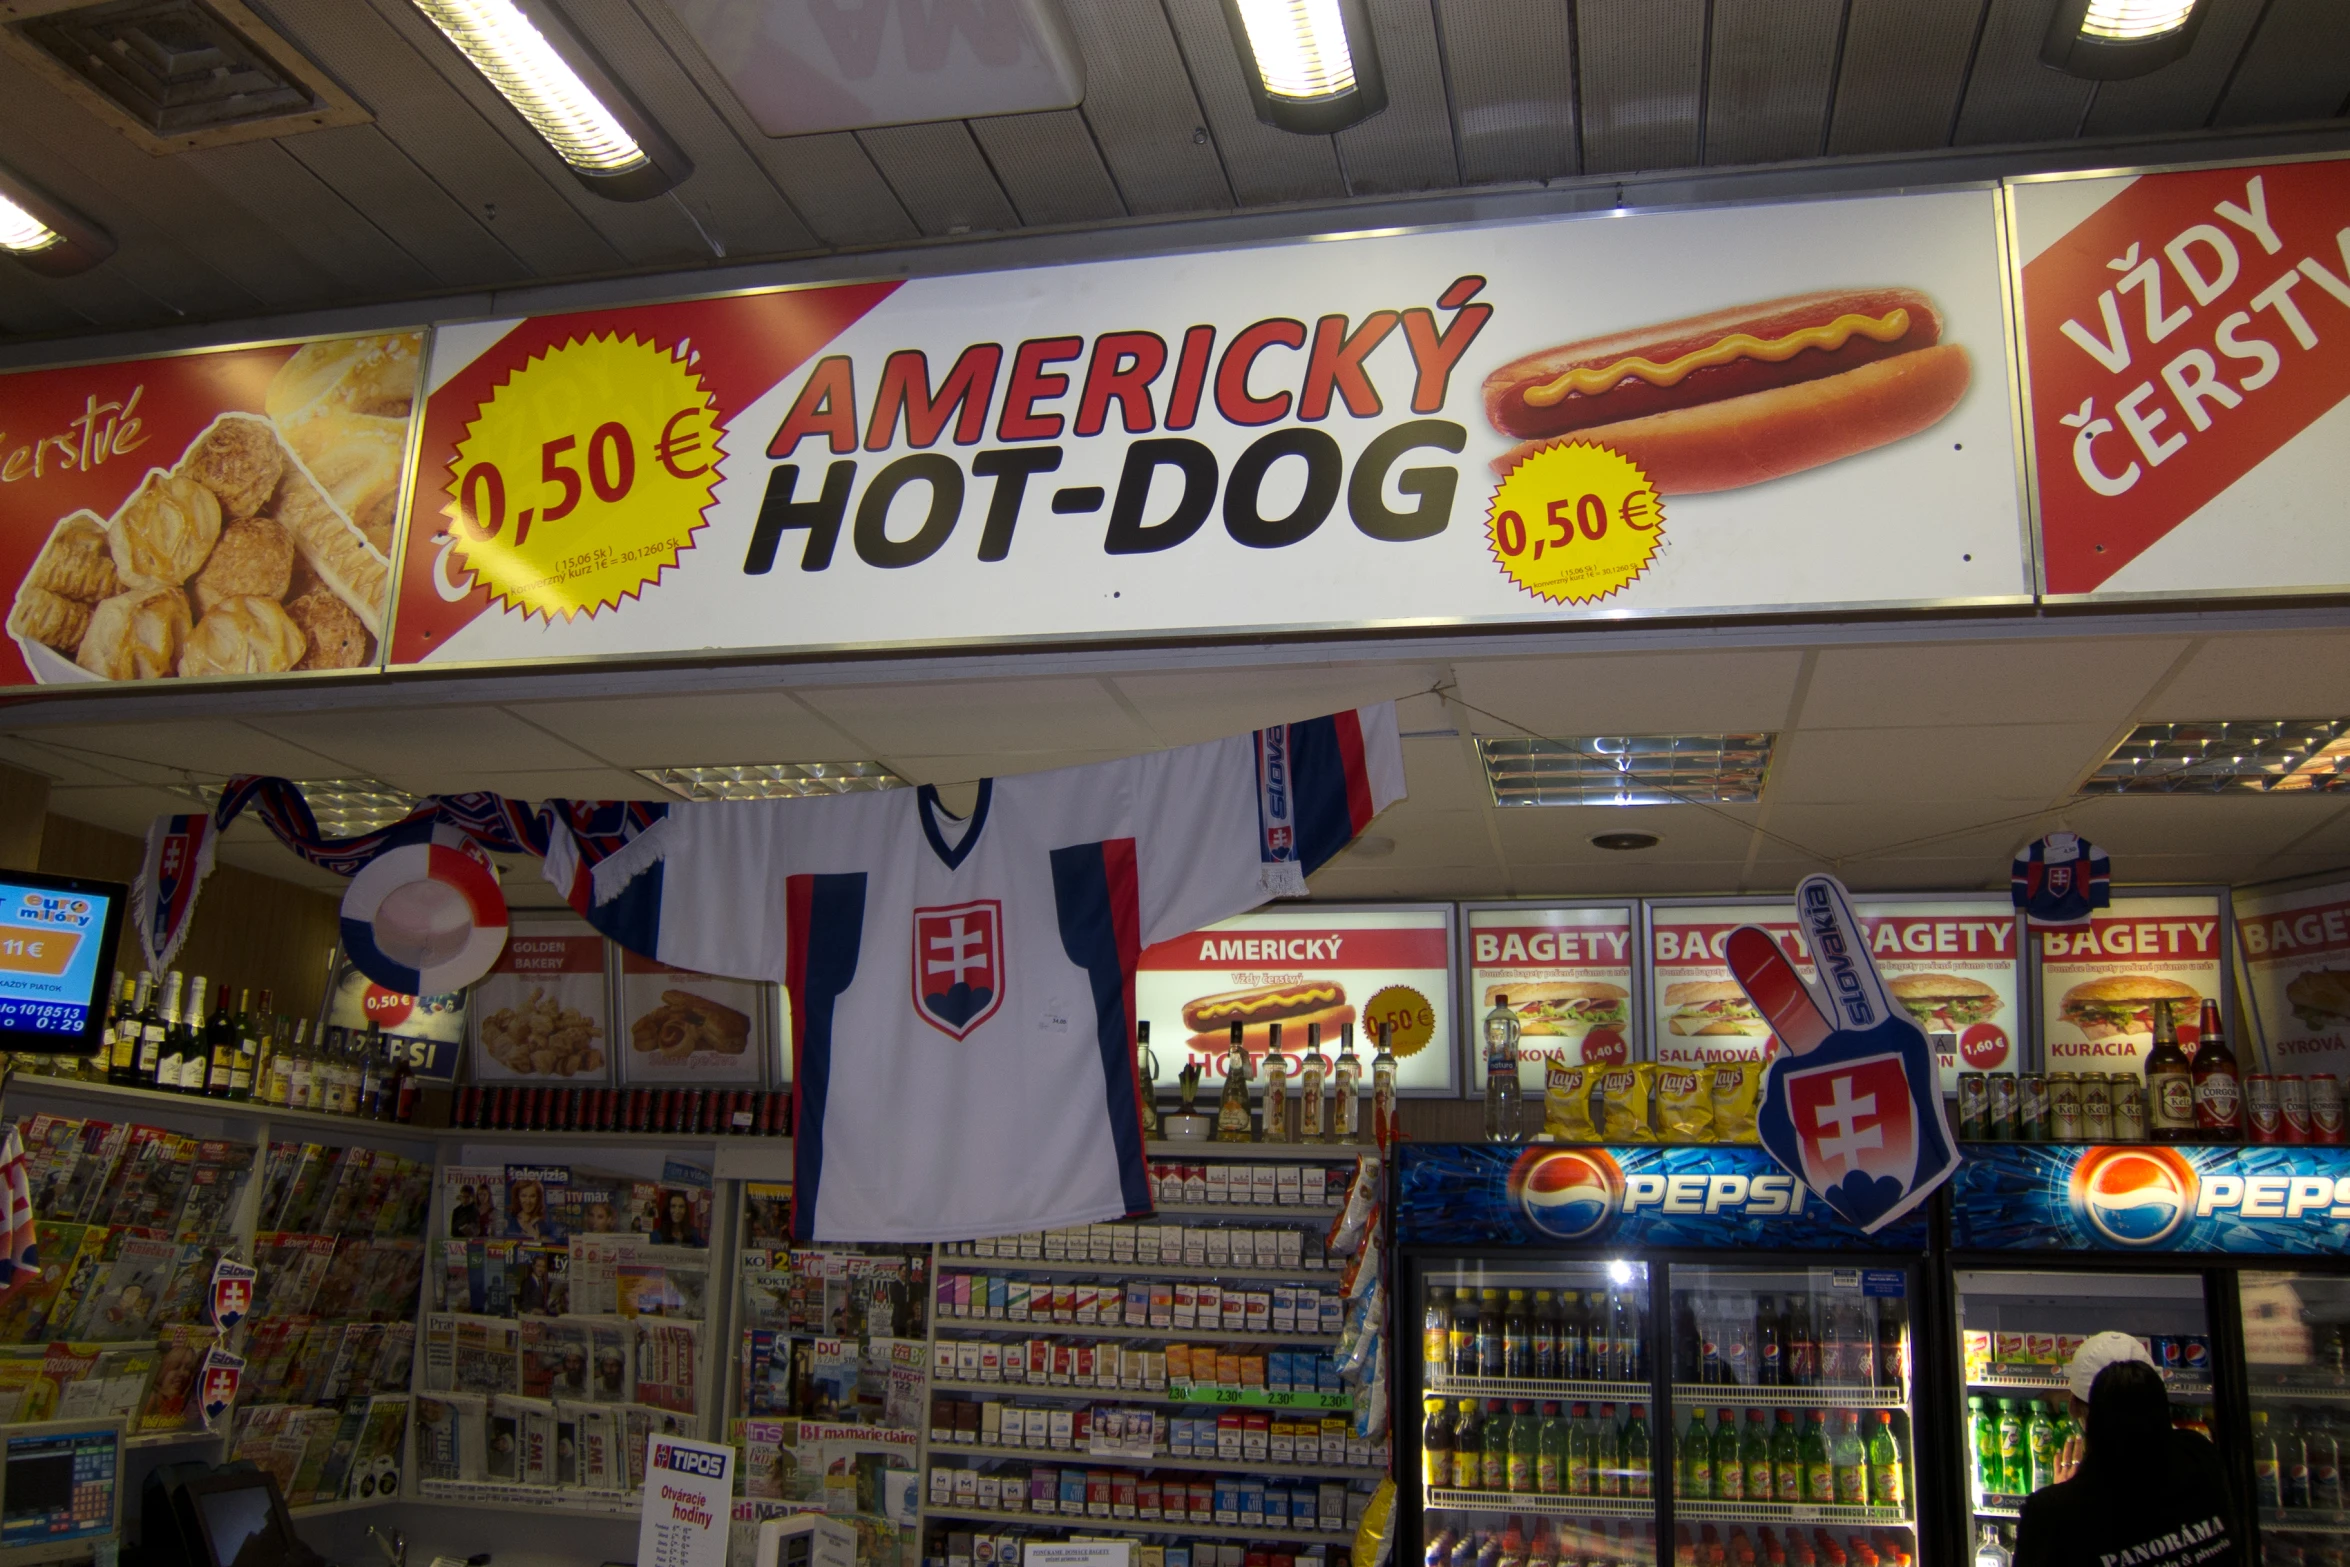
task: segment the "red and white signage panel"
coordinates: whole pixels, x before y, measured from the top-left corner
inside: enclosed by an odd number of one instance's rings
[[[2350,1075],[2350,884],[2335,884],[2241,901],[2236,916],[2237,943],[2249,984],[2250,1013],[2265,1051],[2266,1069],[2279,1073]],[[2239,1057],[2251,1058],[2239,1040]]]
[[[1581,907],[1472,907],[1466,911],[1468,948],[1465,1038],[1470,1039],[1475,1082],[1482,1083],[1483,1018],[1505,996],[1521,1026],[1519,1049],[1522,1091],[1531,1096],[1544,1092],[1549,1063],[1615,1065],[1629,1061],[1631,995],[1635,940],[1634,909],[1628,904]]]
[[[2329,159],[2132,176],[2014,181],[2010,183],[2045,592],[2052,597],[2334,592],[2350,582],[2350,533],[2342,500],[2350,479],[2350,160]]]

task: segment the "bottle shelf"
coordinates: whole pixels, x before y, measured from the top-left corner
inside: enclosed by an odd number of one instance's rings
[[[1431,1379],[1426,1389],[1427,1395],[1486,1399],[1645,1402],[1653,1390],[1648,1381],[1576,1380],[1547,1380],[1527,1378],[1444,1377]]]
[[[2254,1400],[2284,1400],[2350,1403],[2350,1383],[2320,1385],[2307,1383],[2250,1387],[2247,1395]]]
[[[1675,1501],[1675,1518],[1699,1521],[1778,1522],[1896,1527],[1909,1527],[1913,1520],[1906,1510],[1863,1505],[1812,1503]]]
[[[1097,1454],[1070,1449],[963,1445],[933,1442],[927,1451],[931,1461],[957,1457],[1039,1463],[1100,1465],[1139,1470],[1176,1470],[1206,1473],[1381,1479],[1387,1475],[1385,1468],[1311,1462],[1183,1457],[1169,1455]]]
[[[1634,1497],[1479,1491],[1429,1487],[1423,1491],[1425,1509],[1569,1516],[1654,1519],[1658,1507],[1654,1497]]]
[[[1993,1393],[2040,1392],[2069,1392],[2069,1385],[2062,1369],[2052,1369],[2046,1372],[2010,1372],[1994,1376],[1970,1377],[1966,1385],[1970,1392],[1978,1390]],[[2210,1398],[2213,1393],[2212,1379],[2206,1375],[2188,1376],[2166,1371],[2161,1374],[2172,1398]]]
[[[1027,1337],[1040,1337],[1167,1340],[1175,1342],[1270,1343],[1285,1345],[1332,1345],[1338,1340],[1339,1333],[1307,1333],[1244,1329],[1161,1327],[1129,1327],[1121,1325],[1068,1323],[1053,1321],[1019,1321],[1010,1319],[942,1316],[937,1319],[937,1328],[942,1337],[966,1331],[1016,1334]]]
[[[2263,1507],[2258,1510],[2262,1529],[2334,1535],[2350,1535],[2350,1512],[2329,1510],[2292,1508],[2280,1509]]]
[[[1973,1510],[1973,1517],[2001,1520],[2015,1520],[2020,1518],[2020,1506],[2014,1506],[1987,1503],[1976,1506]]]
[[[921,1510],[922,1518],[962,1520],[1000,1524],[1015,1523],[1064,1528],[1090,1533],[1106,1530],[1111,1532],[1227,1539],[1241,1541],[1277,1541],[1325,1545],[1350,1540],[1353,1530],[1344,1527],[1334,1530],[1302,1529],[1291,1526],[1225,1525],[1174,1520],[1063,1514],[925,1505]]]
[[[1337,1413],[1352,1411],[1352,1396],[1344,1393],[1278,1392],[1255,1389],[1234,1389],[1178,1384],[1161,1389],[1145,1389],[1028,1382],[931,1380],[932,1390],[1108,1401],[1142,1402],[1205,1406],[1308,1410]]]
[[[1675,1407],[1775,1407],[1907,1410],[1910,1401],[1904,1391],[1866,1386],[1750,1386],[1738,1384],[1673,1383],[1670,1390]]]
[[[1159,1277],[1215,1281],[1228,1278],[1272,1280],[1319,1286],[1331,1282],[1342,1270],[1335,1268],[1319,1268],[1303,1263],[1293,1267],[1236,1266],[1138,1261],[1133,1259],[1080,1261],[953,1255],[940,1258],[941,1269],[984,1272],[1081,1274],[1117,1271],[1143,1283]]]

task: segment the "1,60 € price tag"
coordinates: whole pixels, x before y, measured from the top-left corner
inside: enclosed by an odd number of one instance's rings
[[[532,359],[492,391],[459,444],[448,490],[455,551],[476,580],[512,608],[553,618],[618,607],[676,563],[704,522],[722,455],[720,424],[699,377],[679,353],[638,339],[607,334],[566,343]]]
[[[1637,463],[1609,448],[1574,442],[1538,450],[1518,463],[1496,489],[1488,519],[1488,546],[1504,573],[1529,593],[1556,603],[1588,604],[1617,592],[1644,572],[1664,540],[1662,500]]]

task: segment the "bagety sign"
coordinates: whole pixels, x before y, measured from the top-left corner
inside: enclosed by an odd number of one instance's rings
[[[2350,1149],[2179,1147],[2133,1144],[2080,1146],[1975,1145],[1952,1184],[1952,1244],[1959,1249],[2059,1251],[2089,1249],[2125,1252],[2202,1252],[2253,1255],[2340,1255],[2350,1244]]]
[[[2009,186],[2021,259],[2020,298],[2045,589],[2049,596],[2207,594],[2216,590],[2333,591],[2350,582],[2350,531],[2342,528],[2341,496],[2350,471],[2350,159],[2108,178],[2027,180]]]

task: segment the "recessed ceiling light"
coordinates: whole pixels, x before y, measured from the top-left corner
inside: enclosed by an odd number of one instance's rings
[[[637,770],[639,775],[677,796],[692,801],[781,799],[833,795],[907,787],[908,782],[880,762],[824,762],[664,767]]]
[[[2112,81],[2146,74],[2181,59],[2192,46],[2207,7],[2204,0],[2058,0],[2042,45],[2042,62],[2079,78]]]
[[[1655,847],[1660,840],[1657,834],[1630,831],[1597,834],[1588,840],[1594,847],[1610,851],[1635,851]]]
[[[359,836],[402,820],[420,804],[420,798],[368,777],[296,781],[322,835],[332,838]],[[224,788],[218,783],[196,782],[174,786],[174,791],[209,807],[217,805]]]
[[[1754,803],[1760,796],[1776,736],[1765,733],[1728,735],[1598,736],[1555,739],[1491,738],[1476,742],[1496,806],[1653,805],[1698,801],[1721,804]]]
[[[2083,794],[2216,794],[2350,791],[2350,719],[2188,722],[2141,725],[2122,741],[2082,786]]]
[[[413,0],[417,6],[589,188],[616,200],[641,200],[660,195],[690,175],[693,166],[545,0]]]
[[[1241,60],[1257,117],[1267,125],[1302,134],[1331,134],[1381,111],[1388,101],[1363,0],[1224,0],[1227,21]]]

